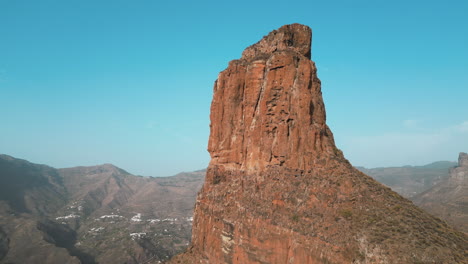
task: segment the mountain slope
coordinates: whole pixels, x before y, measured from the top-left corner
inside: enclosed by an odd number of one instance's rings
[[[406,198],[409,198],[413,196],[429,189],[436,184],[448,177],[448,170],[456,165],[458,163],[446,161],[439,161],[427,165],[421,166],[386,167],[367,169],[369,168],[357,167],[356,168],[380,182],[391,188],[393,190]]]
[[[163,261],[186,247],[190,239],[193,204],[197,192],[201,186],[204,172],[184,173],[172,177],[152,178],[135,176],[110,164],[96,166],[56,169],[7,156],[0,155],[0,263],[140,263],[148,260]]]
[[[66,191],[61,178],[56,170],[50,167],[31,163],[5,155],[0,155],[0,263],[80,263],[77,252],[71,252],[55,240],[53,235],[49,234],[50,229],[43,228],[47,222],[46,217],[63,206],[67,203]]]
[[[450,170],[450,176],[428,190],[416,196],[412,199],[417,205],[434,215],[442,218],[463,232],[468,233],[468,154],[460,152],[458,166]]]
[[[23,213],[33,213],[38,215],[42,215],[53,212],[62,206],[65,202],[66,191],[63,185],[62,179],[54,168],[44,165],[33,164],[26,161],[18,159],[5,155],[0,155],[1,182],[0,189],[0,203],[5,203],[4,205],[15,211]]]

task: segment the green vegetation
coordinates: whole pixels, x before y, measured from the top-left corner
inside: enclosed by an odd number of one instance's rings
[[[300,217],[296,214],[295,214],[291,216],[291,220],[295,222],[298,222]]]
[[[345,209],[341,211],[340,210],[340,214],[343,218],[347,219],[351,219],[352,215],[352,214],[351,210]]]

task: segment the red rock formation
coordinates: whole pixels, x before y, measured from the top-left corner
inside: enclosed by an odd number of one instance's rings
[[[352,167],[335,145],[332,133],[327,126],[320,81],[317,77],[315,64],[311,60],[311,30],[306,26],[294,24],[281,27],[244,51],[241,59],[230,62],[228,68],[220,73],[215,85],[211,113],[211,131],[208,149],[212,157],[204,185],[197,198],[191,246],[185,253],[173,259],[172,263],[340,263],[466,263],[467,237],[457,233],[441,221],[423,212],[408,201]]]
[[[240,170],[248,172],[261,172],[268,166],[275,165],[304,170],[309,170],[313,168],[319,156],[323,159],[337,156],[332,134],[325,122],[325,110],[321,94],[320,81],[317,77],[315,65],[310,59],[311,29],[305,26],[296,24],[283,27],[245,50],[241,59],[230,62],[229,67],[220,73],[214,88],[214,94],[211,110],[211,134],[208,148],[212,158],[211,165],[221,165],[225,168]]]

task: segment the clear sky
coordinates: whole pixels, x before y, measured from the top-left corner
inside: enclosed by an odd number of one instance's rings
[[[230,60],[239,58],[243,49],[259,40],[269,32],[285,24],[300,23],[310,26],[313,31],[312,56],[317,65],[327,112],[328,123],[334,133],[337,145],[354,165],[370,167],[426,164],[438,160],[456,160],[460,151],[468,152],[468,1],[362,0],[330,1],[244,1],[84,0],[0,0],[0,153],[58,167],[112,163],[134,174],[159,177],[206,167],[210,159],[206,150],[209,131],[209,109],[214,81]]]

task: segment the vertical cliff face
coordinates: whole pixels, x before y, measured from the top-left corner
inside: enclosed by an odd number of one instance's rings
[[[462,186],[460,185],[468,186],[468,154],[463,152],[459,154],[458,165],[457,167],[453,168],[450,172],[450,176],[449,180],[453,182],[454,185]]]
[[[246,49],[241,58],[230,62],[228,68],[220,73],[215,85],[211,111],[211,131],[208,149],[212,157],[204,185],[197,198],[191,246],[185,253],[174,258],[172,263],[369,263],[467,263],[463,252],[468,250],[466,236],[453,230],[441,221],[423,212],[408,201],[352,167],[335,145],[332,134],[326,123],[325,109],[321,94],[321,83],[317,77],[315,64],[311,60],[311,30],[307,26],[295,24],[281,27]]]
[[[311,30],[306,26],[296,24],[281,27],[244,51],[241,59],[230,62],[229,67],[220,73],[214,87],[214,94],[211,110],[211,131],[208,149],[212,158],[210,165],[256,173],[264,171],[266,167],[274,165],[305,170],[311,170],[317,162],[337,155],[332,134],[325,122],[325,111],[321,93],[320,81],[317,77],[315,64],[310,60],[311,48]]]
[[[461,170],[465,171],[464,175],[468,174],[468,173],[465,172],[468,170],[468,154],[466,153],[461,152],[459,155],[458,163],[459,163],[458,167],[462,168],[459,170],[463,171]]]

